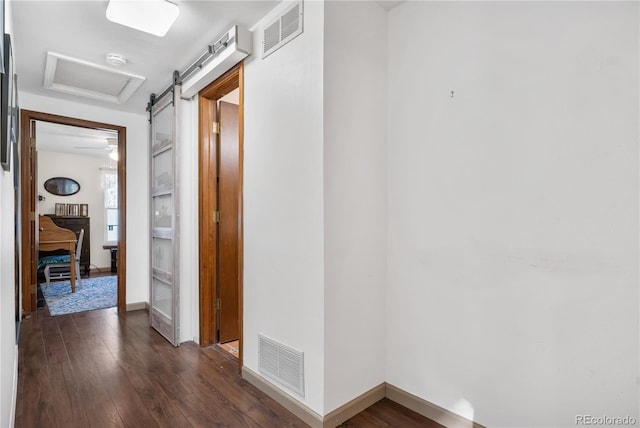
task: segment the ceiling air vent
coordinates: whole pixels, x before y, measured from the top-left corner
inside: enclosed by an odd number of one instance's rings
[[[303,32],[303,1],[296,1],[282,13],[278,15],[277,19],[264,27],[263,34],[263,46],[262,57],[263,59],[280,48]]]
[[[144,77],[128,73],[82,60],[51,52],[48,52],[46,62],[43,84],[45,88],[80,96],[118,104],[124,104],[144,81]]]
[[[304,374],[303,353],[294,349],[288,347],[274,340],[259,334],[259,372],[271,379],[279,383],[303,397],[304,397]]]

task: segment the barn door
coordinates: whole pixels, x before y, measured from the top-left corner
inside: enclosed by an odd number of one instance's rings
[[[151,308],[150,312],[151,326],[176,347],[179,343],[179,318],[178,259],[179,253],[178,230],[178,196],[176,151],[178,107],[180,86],[174,86],[172,90],[157,100],[152,100],[151,110],[150,167],[151,199],[150,203],[151,213],[151,275],[150,296]]]

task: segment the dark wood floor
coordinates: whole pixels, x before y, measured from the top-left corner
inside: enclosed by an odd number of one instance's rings
[[[341,427],[380,427],[395,428],[408,427],[415,428],[419,427],[434,428],[445,428],[444,426],[385,398],[349,420],[342,424]]]
[[[119,317],[114,308],[54,317],[49,316],[46,307],[22,322],[19,345],[18,394],[16,408],[16,427],[173,427],[306,427],[305,423],[239,376],[236,359],[217,347],[201,348],[193,343],[185,343],[176,349],[149,327],[147,311],[133,311]],[[343,427],[437,427],[441,426],[385,399],[346,422]]]

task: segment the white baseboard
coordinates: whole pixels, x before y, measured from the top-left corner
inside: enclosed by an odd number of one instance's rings
[[[323,417],[280,389],[262,376],[243,366],[242,371],[243,378],[266,394],[313,428],[333,428],[348,420],[385,397],[438,423],[449,428],[484,428],[483,426],[394,386],[387,383],[383,383],[362,394]]]
[[[386,398],[418,413],[448,428],[484,428],[483,426],[441,407],[387,383],[386,386]]]
[[[318,414],[294,398],[283,392],[263,377],[246,367],[242,367],[242,377],[302,420],[313,428],[323,428],[323,418]]]
[[[14,363],[13,382],[12,389],[13,387],[12,396],[12,401],[10,417],[10,425],[12,428],[15,424],[16,409],[17,401],[18,379],[18,368],[19,354],[18,343],[15,346]]]
[[[132,311],[145,309],[148,310],[149,308],[149,303],[147,302],[135,302],[133,303],[127,303],[126,306],[126,310],[127,312]]]
[[[381,383],[381,384],[358,396],[352,400],[329,413],[324,418],[324,428],[333,428],[350,419],[385,397],[386,389],[386,383]]]

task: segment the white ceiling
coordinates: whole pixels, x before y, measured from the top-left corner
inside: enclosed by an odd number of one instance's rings
[[[71,100],[118,110],[144,114],[151,93],[159,94],[171,84],[173,70],[183,71],[203,53],[208,45],[213,43],[233,25],[241,25],[249,29],[277,5],[279,1],[197,0],[171,0],[180,7],[180,15],[165,37],[154,36],[108,21],[105,14],[108,0],[41,1],[21,0],[11,2],[13,25],[12,42],[19,90],[51,97]],[[116,104],[47,89],[43,86],[46,58],[49,51],[98,65],[145,77],[145,81],[125,104]],[[39,151],[56,151],[107,157],[107,138],[113,136],[101,131],[39,122],[37,128],[37,143]],[[108,53],[117,53],[127,58],[128,63],[120,68],[106,64],[105,58]],[[404,1],[376,1],[381,6],[388,11]],[[91,146],[100,147],[96,149],[76,149]]]
[[[81,155],[94,156],[107,158],[114,144],[117,148],[117,132],[109,130],[90,129],[72,126],[62,125],[46,122],[38,121],[36,125],[36,146],[38,151],[48,151],[70,153]]]
[[[279,3],[275,1],[215,1],[173,0],[180,8],[180,15],[165,37],[154,36],[108,21],[105,15],[108,2],[100,0],[76,1],[29,1],[12,1],[13,33],[12,41],[16,65],[19,90],[64,99],[68,99],[109,108],[144,114],[151,93],[160,93],[171,84],[173,71],[182,72],[204,52],[207,46],[215,41],[234,24],[250,28]],[[48,50],[54,52],[107,67],[105,60],[107,53],[118,53],[127,58],[128,63],[116,69],[146,77],[142,85],[125,104],[116,104],[57,92],[43,87],[45,63]]]
[[[386,10],[388,11],[405,2],[407,0],[380,0],[376,2]]]

